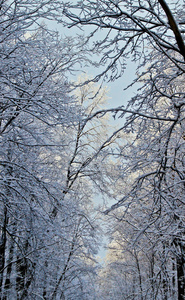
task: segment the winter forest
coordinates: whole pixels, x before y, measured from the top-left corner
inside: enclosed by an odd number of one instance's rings
[[[7,300],[145,300],[185,300],[185,4],[184,0],[23,0],[0,0],[0,214],[0,300]],[[129,68],[130,61],[136,68],[135,75],[128,84],[120,80]],[[119,80],[121,84],[118,92],[109,100],[109,84]],[[102,241],[106,244],[105,257],[101,257]],[[120,97],[120,106],[114,105],[114,97]],[[126,92],[132,89],[132,97]]]

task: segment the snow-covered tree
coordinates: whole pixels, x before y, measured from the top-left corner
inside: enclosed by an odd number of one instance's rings
[[[178,1],[168,4],[165,0],[121,1],[99,1],[87,0],[76,3],[64,2],[64,14],[66,18],[66,23],[70,26],[92,26],[93,33],[87,38],[87,42],[94,41],[88,45],[92,53],[102,55],[99,63],[105,66],[104,71],[95,78],[97,79],[104,75],[111,79],[115,79],[122,75],[126,66],[126,62],[129,57],[137,64],[137,75],[132,84],[139,82],[140,88],[135,96],[130,99],[126,107],[122,106],[111,110],[120,117],[125,117],[125,122],[123,128],[124,134],[133,133],[133,140],[119,150],[122,159],[121,175],[123,182],[128,183],[128,176],[132,176],[130,188],[123,191],[123,196],[117,204],[108,209],[107,214],[118,207],[124,206],[123,220],[130,222],[130,230],[134,252],[135,243],[141,243],[145,236],[148,241],[153,241],[151,246],[155,251],[155,266],[159,267],[157,259],[161,261],[159,269],[152,278],[159,272],[161,277],[162,294],[156,294],[156,299],[184,299],[185,289],[185,273],[184,216],[184,104],[185,93],[184,89],[185,53],[184,32],[185,34],[184,1]],[[146,240],[142,247],[146,249]],[[172,285],[175,292],[171,293]],[[98,34],[104,38],[99,39]]]
[[[74,96],[70,94],[71,89],[68,80],[69,74],[85,55],[82,48],[79,52],[76,46],[80,41],[74,42],[71,37],[61,39],[57,33],[48,29],[42,22],[42,18],[51,19],[57,18],[61,4],[57,1],[33,1],[1,1],[0,10],[1,29],[0,52],[1,67],[0,82],[1,95],[0,108],[0,204],[0,287],[1,299],[31,299],[35,298],[54,299],[61,297],[69,299],[85,299],[94,295],[93,288],[93,277],[95,273],[95,262],[92,254],[97,250],[96,225],[95,217],[89,217],[91,204],[90,187],[79,181],[75,189],[68,185],[70,164],[74,150],[76,129],[83,115],[83,111]],[[78,176],[78,171],[77,175],[73,181],[73,185]]]

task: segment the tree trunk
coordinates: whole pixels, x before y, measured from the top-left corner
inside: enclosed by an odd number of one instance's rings
[[[178,300],[184,300],[185,298],[185,274],[184,270],[185,266],[184,256],[182,255],[181,257],[177,257],[177,274],[178,290]]]
[[[5,257],[6,241],[7,237],[6,236],[6,229],[8,221],[7,213],[7,209],[5,205],[4,210],[4,220],[1,232],[0,249],[0,295],[2,300],[3,292],[3,279],[4,269],[3,271],[5,264]]]

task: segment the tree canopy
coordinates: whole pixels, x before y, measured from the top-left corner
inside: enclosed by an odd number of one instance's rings
[[[34,1],[4,0],[0,2],[0,58],[1,62],[0,81],[0,209],[0,289],[1,299],[84,299],[183,300],[185,292],[185,218],[184,201],[185,163],[184,159],[185,135],[184,111],[185,105],[185,47],[184,36],[185,32],[184,3],[180,0],[170,3],[163,0],[108,0],[63,1],[53,0]],[[106,90],[92,82],[100,79],[115,80],[123,74],[129,58],[137,64],[137,73],[130,86],[139,83],[140,87],[126,105],[106,110]],[[106,207],[102,218],[106,218],[110,240],[106,263],[101,268],[96,259],[97,250],[101,237],[100,221],[93,207],[93,197],[100,195],[108,199],[114,199],[114,204]],[[88,66],[102,68],[92,80],[83,77],[77,82],[70,81],[71,75],[78,69],[84,70]],[[71,28],[72,36],[61,38],[58,32],[49,29],[45,24],[47,20],[57,22]],[[110,130],[109,113],[122,120],[122,127]],[[78,27],[81,33],[74,36],[73,27]],[[85,25],[90,33],[82,33]]]

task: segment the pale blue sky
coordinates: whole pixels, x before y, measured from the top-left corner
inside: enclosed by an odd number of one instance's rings
[[[122,77],[118,79],[113,82],[105,82],[105,84],[108,88],[109,92],[108,95],[110,99],[108,100],[107,104],[107,108],[117,107],[118,106],[125,105],[130,98],[137,92],[136,87],[132,88],[128,89],[130,90],[123,91],[125,87],[126,87],[132,82],[134,77],[135,77],[136,68],[136,64],[128,60],[128,64],[126,68],[125,72]],[[76,36],[75,35],[77,32],[82,34],[82,31],[79,30],[75,28],[67,29],[69,28],[64,28],[62,24],[55,22],[51,21],[47,21],[47,26],[52,29],[56,30],[63,35],[67,35],[71,36],[72,35]],[[97,69],[99,68],[93,69],[92,67],[90,68],[85,70],[88,74],[90,76],[94,76],[96,75],[101,71]],[[90,25],[89,27],[85,27],[85,34],[91,33],[90,32]],[[104,37],[104,30],[101,31],[101,36],[98,36],[99,39]],[[78,72],[77,77],[80,75]]]

